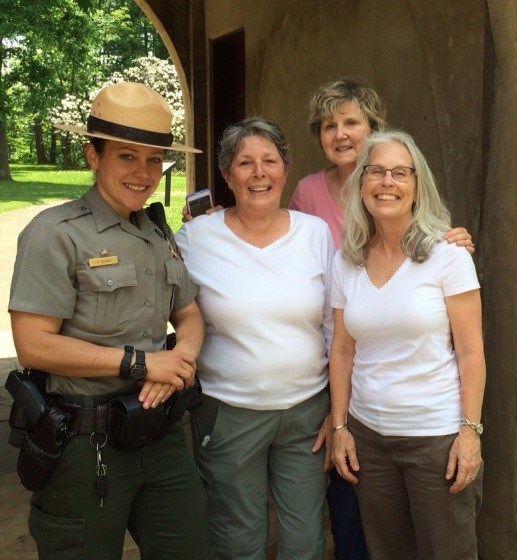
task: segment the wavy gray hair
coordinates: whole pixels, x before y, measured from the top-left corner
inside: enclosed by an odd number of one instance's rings
[[[345,220],[347,231],[341,251],[344,258],[353,265],[361,267],[365,264],[368,244],[375,233],[375,225],[372,217],[362,202],[360,191],[363,181],[363,167],[368,164],[371,153],[377,145],[388,142],[398,142],[408,150],[411,156],[415,170],[416,184],[416,201],[413,206],[412,218],[403,236],[403,251],[412,261],[422,263],[428,259],[433,246],[450,227],[450,215],[444,203],[441,199],[432,173],[423,155],[410,135],[404,132],[395,130],[387,130],[374,133],[366,140],[358,159],[356,168],[347,181],[348,203],[345,212]]]
[[[244,138],[252,136],[260,136],[274,144],[277,149],[287,171],[291,162],[291,158],[289,150],[289,146],[281,129],[276,123],[264,119],[260,117],[249,117],[239,122],[231,125],[226,128],[220,142],[220,150],[218,156],[218,164],[219,168],[228,172],[230,171],[231,164],[239,148],[241,142]]]

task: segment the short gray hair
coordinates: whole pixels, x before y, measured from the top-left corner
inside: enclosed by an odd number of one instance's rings
[[[291,162],[290,150],[282,129],[275,123],[256,116],[247,118],[226,128],[219,145],[218,164],[219,168],[225,171],[229,172],[233,160],[243,139],[252,136],[260,136],[274,144],[277,149],[286,169],[288,168]]]
[[[372,131],[379,131],[383,129],[386,123],[386,109],[380,97],[372,88],[361,82],[346,77],[339,80],[322,85],[311,99],[309,104],[310,114],[308,123],[310,132],[318,144],[320,143],[320,133],[322,121],[332,115],[345,102],[356,102]]]
[[[380,144],[393,141],[403,145],[410,153],[415,170],[416,184],[416,200],[414,204],[412,218],[403,236],[403,246],[405,254],[413,261],[421,263],[429,258],[433,246],[450,227],[450,215],[440,196],[432,173],[423,155],[410,135],[404,132],[395,130],[387,130],[373,134],[366,140],[358,159],[356,168],[347,181],[348,203],[345,212],[345,221],[347,229],[342,249],[342,255],[347,261],[356,266],[365,266],[367,246],[375,233],[375,227],[373,219],[363,203],[360,194],[364,176],[363,167],[368,164],[370,155],[374,148]]]

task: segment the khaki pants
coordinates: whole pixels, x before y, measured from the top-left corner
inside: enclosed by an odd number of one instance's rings
[[[349,428],[355,440],[360,468],[358,474],[359,482],[355,487],[359,500],[362,521],[369,553],[371,560],[477,560],[476,516],[480,506],[482,487],[482,471],[473,483],[454,496],[448,492],[452,482],[445,479],[446,467],[451,446],[457,434],[441,436],[421,437],[383,436],[365,426],[349,415]]]
[[[108,490],[102,508],[95,489],[96,452],[90,444],[90,435],[79,435],[72,438],[66,447],[50,483],[41,491],[33,494],[29,519],[29,530],[37,544],[40,560],[64,560],[71,559],[119,560],[122,554],[125,532],[127,527],[140,549],[142,560],[204,560],[214,559],[209,534],[205,495],[192,459],[187,450],[181,423],[177,423],[170,434],[138,451],[126,452],[118,451],[107,444],[101,449],[102,461],[107,467]],[[95,436],[102,444],[104,438]]]
[[[323,513],[326,485],[326,479],[323,469],[323,450],[313,455],[311,449],[322,422],[329,410],[328,394],[324,391],[304,402],[287,410],[255,410],[234,407],[205,395],[204,405],[190,413],[196,461],[204,479],[209,508],[209,516],[213,543],[217,558],[221,560],[265,560],[268,546],[268,484],[271,491],[279,526],[278,560],[322,560],[324,551]]]

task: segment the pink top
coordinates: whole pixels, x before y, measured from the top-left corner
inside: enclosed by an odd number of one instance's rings
[[[343,232],[343,214],[332,198],[326,183],[325,174],[325,169],[316,173],[308,175],[300,180],[290,200],[289,208],[319,217],[327,223],[330,229],[336,249],[340,246]]]

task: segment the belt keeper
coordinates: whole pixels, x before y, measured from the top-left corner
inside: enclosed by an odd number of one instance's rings
[[[95,433],[106,433],[107,423],[107,404],[101,404],[96,406],[96,410],[94,428]]]
[[[56,403],[55,406],[59,409],[66,412],[70,414],[70,419],[68,429],[71,435],[75,435],[75,434],[80,432],[80,428],[82,423],[82,411],[83,407],[79,405],[71,404]]]

